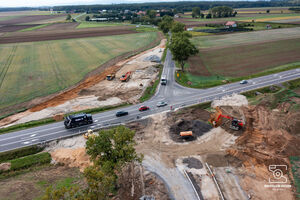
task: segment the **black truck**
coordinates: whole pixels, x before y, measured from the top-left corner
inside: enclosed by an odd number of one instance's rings
[[[84,125],[91,124],[93,123],[93,119],[91,114],[81,113],[82,114],[70,115],[66,117],[65,118],[64,123],[66,129],[67,127],[67,129],[75,127]]]

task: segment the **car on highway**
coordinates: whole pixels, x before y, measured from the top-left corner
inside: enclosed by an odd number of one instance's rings
[[[161,85],[167,85],[167,81],[166,76],[162,76],[161,79]]]
[[[116,113],[116,117],[118,117],[125,116],[129,114],[127,111],[119,111]]]
[[[163,107],[167,105],[168,105],[167,102],[162,101],[157,103],[157,107]]]
[[[244,80],[240,81],[240,84],[247,84],[249,82],[247,80]]]
[[[145,111],[151,109],[147,106],[141,106],[139,109],[139,111]]]

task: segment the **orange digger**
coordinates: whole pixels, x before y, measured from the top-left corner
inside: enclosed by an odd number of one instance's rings
[[[127,72],[125,75],[121,75],[123,76],[119,79],[123,82],[127,82],[130,78],[131,74],[131,71]]]
[[[234,130],[239,130],[243,128],[244,124],[241,120],[231,117],[232,116],[223,115],[221,109],[218,107],[216,107],[216,112],[212,114],[211,115],[209,120],[208,121],[214,126],[212,127],[217,127],[221,125],[222,123],[222,118],[226,118],[230,120],[231,120],[230,128]]]

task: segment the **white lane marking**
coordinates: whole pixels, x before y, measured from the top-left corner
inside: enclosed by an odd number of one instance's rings
[[[29,136],[32,137],[36,136],[36,134],[32,134],[32,135]]]
[[[25,141],[27,142],[23,142],[23,144],[29,144],[31,142],[29,141]]]

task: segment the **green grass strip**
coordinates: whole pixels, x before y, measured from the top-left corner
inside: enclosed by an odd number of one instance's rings
[[[23,32],[37,30],[39,29],[47,26],[51,24],[43,24],[41,25],[40,25],[28,28],[20,30],[19,32]]]
[[[300,174],[298,173],[300,165],[300,157],[298,156],[292,156],[289,158],[292,165],[292,172],[294,179],[294,183],[293,183],[296,189],[296,199],[300,199]]]
[[[0,174],[4,173],[8,173],[10,171],[17,171],[22,169],[26,169],[31,167],[45,164],[49,164],[51,161],[51,155],[47,152],[42,152],[44,153],[40,153],[23,157],[21,158],[14,159],[9,161],[11,163],[11,167],[9,171],[0,171]]]
[[[148,86],[141,97],[139,98],[140,102],[143,102],[148,100],[155,94],[157,87],[158,86],[160,82],[160,78],[162,73],[163,66],[162,65],[158,65],[159,67],[159,75],[158,77],[153,84],[153,85]]]
[[[22,157],[34,154],[41,152],[44,148],[40,147],[36,145],[32,146],[31,146],[18,149],[6,152],[4,152],[0,153],[0,163],[6,162],[6,161],[19,158]]]

